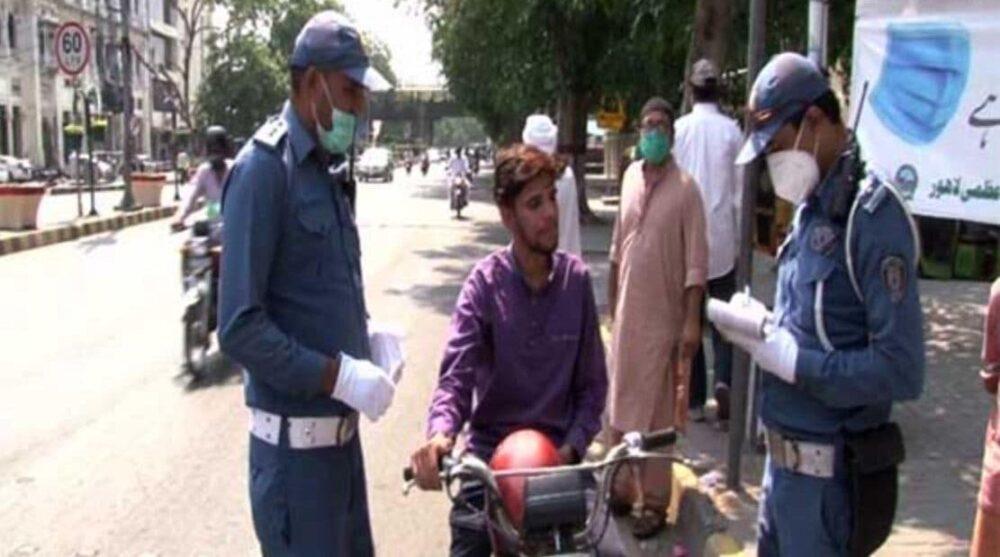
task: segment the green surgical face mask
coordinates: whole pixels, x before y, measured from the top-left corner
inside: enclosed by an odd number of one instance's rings
[[[670,139],[665,132],[658,130],[647,131],[642,133],[639,146],[643,159],[657,166],[662,164],[666,159],[670,152]]]
[[[315,112],[315,104],[313,108],[316,122],[316,133],[321,146],[328,152],[334,154],[343,154],[347,152],[354,141],[357,119],[354,114],[337,109],[333,104],[325,80],[321,80],[325,96],[332,109],[332,128],[328,130],[323,128]]]

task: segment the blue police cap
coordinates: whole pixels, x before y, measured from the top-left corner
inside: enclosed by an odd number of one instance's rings
[[[352,23],[343,15],[331,10],[327,10],[314,15],[304,26],[296,38],[289,66],[298,68],[315,67],[319,69],[342,71],[353,80],[372,91],[382,91],[390,89],[391,85],[378,71],[371,67],[369,59],[364,49],[359,33]]]
[[[749,120],[751,128],[750,134],[737,158],[737,164],[746,164],[764,152],[778,130],[793,117],[800,113],[812,103],[829,90],[828,81],[812,61],[797,53],[787,52],[776,55],[762,68],[753,85],[748,103]]]

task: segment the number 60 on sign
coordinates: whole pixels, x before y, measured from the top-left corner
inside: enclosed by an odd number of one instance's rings
[[[90,46],[89,37],[84,28],[78,22],[67,22],[59,27],[55,36],[55,48],[58,65],[63,72],[71,76],[77,75],[85,69],[90,57]]]

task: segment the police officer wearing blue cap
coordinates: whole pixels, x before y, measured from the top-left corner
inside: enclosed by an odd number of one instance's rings
[[[292,92],[280,115],[267,122],[241,150],[230,173],[223,194],[224,240],[219,314],[221,350],[246,368],[245,396],[250,412],[249,481],[254,528],[264,555],[326,556],[373,555],[362,453],[357,431],[359,411],[373,421],[382,416],[392,401],[395,385],[386,372],[372,363],[363,291],[358,232],[345,190],[346,176],[329,170],[343,162],[356,134],[358,115],[365,110],[365,91],[387,88],[385,80],[371,67],[357,30],[343,16],[327,10],[311,18],[298,35],[291,58]]]
[[[776,195],[798,206],[793,226],[780,251],[776,301],[771,328],[763,338],[749,338],[728,330],[723,332],[752,355],[763,371],[761,417],[767,429],[768,455],[760,510],[758,549],[760,555],[813,556],[868,555],[880,546],[891,530],[897,495],[897,468],[903,458],[902,436],[890,417],[893,402],[916,399],[923,389],[925,364],[921,309],[916,276],[919,242],[913,222],[900,195],[890,182],[865,172],[853,134],[841,122],[839,105],[823,75],[812,62],[796,53],[782,53],[765,65],[754,84],[748,106],[752,129],[737,162],[746,163],[763,154]],[[758,303],[738,293],[748,305]]]

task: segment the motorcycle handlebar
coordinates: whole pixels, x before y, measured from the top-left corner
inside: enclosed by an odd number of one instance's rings
[[[675,444],[677,440],[677,434],[673,427],[661,430],[642,434],[640,440],[639,448],[644,451],[649,451],[669,446]]]
[[[637,433],[638,437],[638,442],[635,447],[641,451],[651,451],[673,445],[677,442],[677,431],[673,428],[666,428],[666,429],[645,433]],[[438,468],[443,471],[456,462],[451,458],[443,455],[439,461]],[[403,469],[403,478],[404,482],[412,482],[415,478],[415,474],[412,467],[408,466]]]
[[[438,470],[443,471],[453,465],[456,461],[449,456],[442,454],[438,461]],[[407,483],[415,480],[416,477],[412,467],[408,466],[403,469],[403,480]]]

